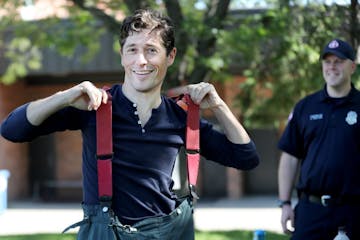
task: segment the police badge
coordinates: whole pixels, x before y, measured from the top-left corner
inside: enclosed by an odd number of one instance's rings
[[[353,125],[353,124],[357,123],[357,113],[354,111],[349,111],[347,114],[345,121],[346,119],[346,121],[349,125]]]

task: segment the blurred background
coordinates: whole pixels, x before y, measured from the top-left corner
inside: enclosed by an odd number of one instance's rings
[[[0,0],[0,118],[4,119],[10,111],[23,103],[49,95],[85,80],[91,80],[99,87],[122,82],[123,70],[120,63],[118,33],[123,17],[137,9],[148,7],[161,10],[174,20],[176,27],[177,58],[175,63],[169,70],[165,83],[165,90],[176,86],[204,81],[213,83],[220,94],[249,132],[257,146],[262,162],[256,169],[247,172],[226,168],[206,160],[201,161],[198,189],[201,201],[225,199],[238,200],[245,197],[268,196],[276,199],[277,189],[277,169],[279,153],[276,146],[290,112],[296,101],[323,86],[319,57],[322,47],[333,38],[340,38],[349,42],[358,50],[360,40],[359,1],[355,0],[342,1],[330,0],[264,0],[260,1],[224,0],[142,0]],[[3,183],[0,197],[2,201],[6,200],[9,205],[20,201],[41,202],[81,202],[82,193],[81,186],[81,133],[67,131],[41,137],[30,143],[12,143],[0,137],[0,169],[5,170],[0,176]],[[186,175],[183,154],[179,154],[178,164],[174,175],[177,191],[182,192],[187,190]],[[217,124],[210,112],[202,112],[202,116]],[[353,77],[354,85],[359,86],[359,69]]]

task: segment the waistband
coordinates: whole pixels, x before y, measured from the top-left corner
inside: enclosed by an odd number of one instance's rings
[[[360,195],[348,196],[337,196],[329,195],[323,194],[325,195],[319,195],[311,194],[303,192],[299,192],[299,199],[302,200],[306,200],[312,203],[320,204],[325,207],[331,206],[352,205],[360,205]]]
[[[180,215],[186,214],[187,215],[192,215],[193,209],[192,201],[188,198],[186,198],[171,212],[167,215],[163,216],[157,216],[149,217],[132,224],[133,227],[140,227],[144,225],[148,226],[150,224],[160,224],[167,221],[171,221],[174,218]],[[108,221],[109,214],[116,218],[110,207],[111,206],[98,204],[96,205],[82,204],[83,213],[85,218],[95,219],[100,220],[105,219],[103,220]]]

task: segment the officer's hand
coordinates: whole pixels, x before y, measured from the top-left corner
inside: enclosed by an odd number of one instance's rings
[[[287,234],[292,234],[294,229],[294,212],[291,206],[292,205],[285,205],[282,207],[281,222],[282,228],[284,233]],[[289,225],[289,220],[290,222],[290,228]]]

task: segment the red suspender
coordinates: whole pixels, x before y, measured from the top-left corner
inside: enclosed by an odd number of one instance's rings
[[[193,198],[197,199],[199,198],[196,192],[195,186],[197,181],[199,165],[200,161],[200,152],[199,129],[199,105],[195,104],[191,99],[190,95],[185,95],[185,100],[188,106],[187,115],[186,141],[187,168],[188,174],[189,187],[190,193]]]
[[[98,181],[98,187],[99,197],[100,201],[107,201],[111,200],[113,195],[112,180],[112,160],[113,154],[112,131],[112,102],[110,94],[107,104],[101,104],[99,108],[96,113],[96,123],[97,145],[97,159]]]
[[[112,131],[112,105],[111,96],[109,96],[108,104],[101,104],[96,113],[96,123],[97,145],[97,159],[98,181],[98,189],[100,201],[108,201],[112,199],[113,192],[112,191],[112,160],[113,154]],[[199,129],[199,106],[192,101],[189,95],[185,95],[184,100],[187,105],[187,112],[186,145],[187,164],[189,187],[191,197],[198,199],[198,196],[195,191],[198,173],[200,158]]]

